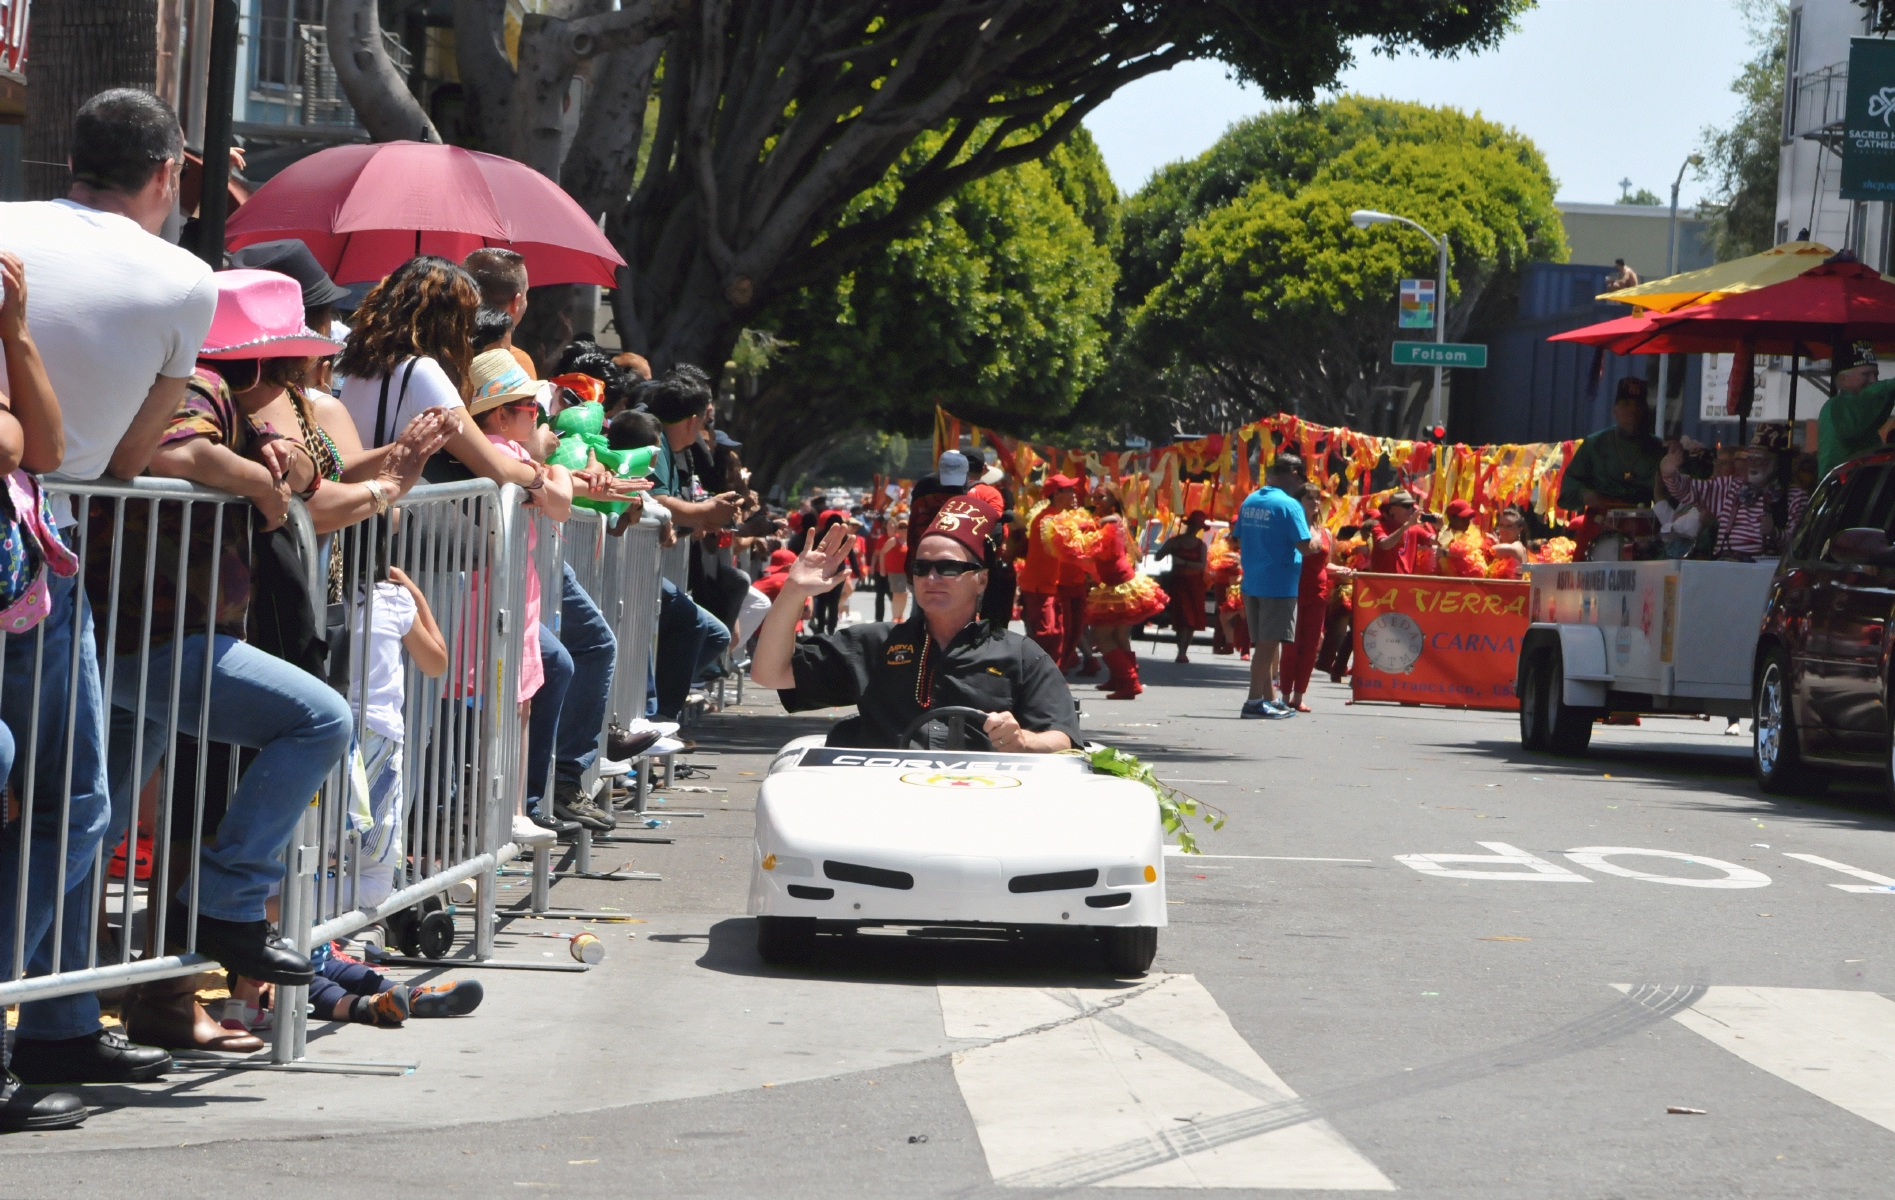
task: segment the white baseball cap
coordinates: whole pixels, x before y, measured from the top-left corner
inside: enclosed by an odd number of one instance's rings
[[[941,455],[938,464],[938,478],[941,484],[948,486],[965,486],[968,477],[969,467],[968,459],[961,451],[952,449]]]

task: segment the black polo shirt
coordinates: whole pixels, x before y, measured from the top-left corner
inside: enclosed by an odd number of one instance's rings
[[[792,712],[856,705],[859,715],[839,723],[828,737],[830,746],[897,748],[901,732],[927,708],[966,706],[989,712],[1010,711],[1026,731],[1063,731],[1076,749],[1084,744],[1071,692],[1053,660],[1032,640],[977,619],[969,623],[945,649],[931,639],[923,614],[901,623],[854,624],[830,634],[800,639],[791,658],[796,687],[778,692],[785,709]],[[984,734],[970,724],[966,731],[969,749],[991,749]]]

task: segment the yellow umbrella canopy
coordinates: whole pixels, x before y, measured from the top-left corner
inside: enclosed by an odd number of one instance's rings
[[[1792,279],[1821,264],[1836,252],[1818,242],[1791,241],[1756,254],[1601,295],[1596,299],[1625,303],[1646,310],[1669,312],[1696,304],[1711,302],[1734,294],[1754,290]]]

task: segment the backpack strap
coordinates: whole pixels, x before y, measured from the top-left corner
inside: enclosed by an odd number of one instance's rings
[[[387,444],[386,428],[388,408],[389,390],[393,375],[392,371],[384,375],[381,385],[376,426],[375,449]],[[396,410],[398,416],[413,373],[420,360],[418,356],[410,359],[403,373],[401,384],[396,401]]]

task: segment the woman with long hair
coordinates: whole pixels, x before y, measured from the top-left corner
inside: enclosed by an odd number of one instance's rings
[[[471,389],[472,337],[480,296],[475,280],[457,264],[436,256],[416,256],[375,285],[356,312],[353,330],[335,365],[337,391],[367,449],[362,463],[373,462],[376,452],[396,442],[412,420],[431,410],[444,410],[453,424],[444,449],[453,462],[444,473],[431,468],[428,477],[482,477],[536,491],[546,482],[544,469],[501,453],[465,413]]]

